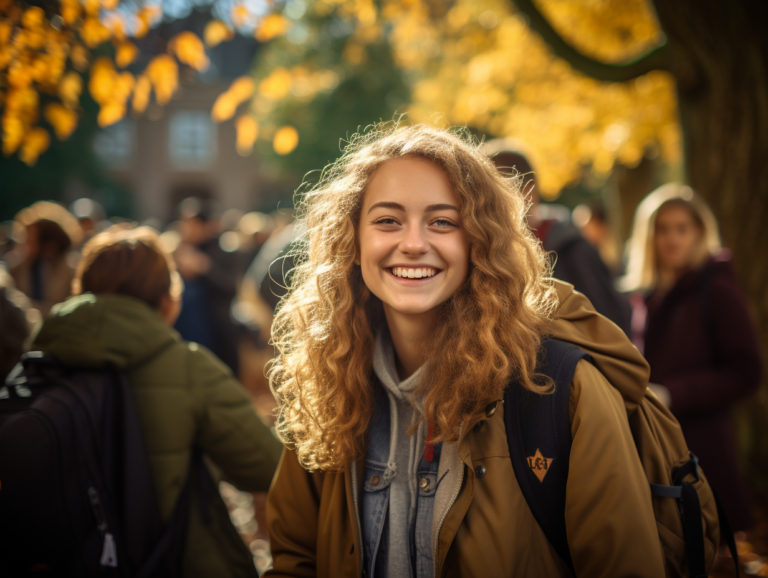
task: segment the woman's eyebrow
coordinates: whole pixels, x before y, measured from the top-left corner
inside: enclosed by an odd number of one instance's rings
[[[368,213],[377,208],[384,208],[398,210],[404,212],[406,211],[405,207],[399,203],[391,202],[378,202],[370,207]],[[426,207],[425,212],[431,212],[447,210],[451,210],[459,212],[459,209],[455,206],[448,204],[433,204]]]
[[[459,212],[458,208],[452,205],[448,204],[433,204],[426,207],[425,212],[430,212],[448,210],[453,210]]]
[[[386,208],[393,209],[405,212],[405,207],[399,203],[391,202],[380,202],[376,203],[370,207],[368,213],[377,208]]]

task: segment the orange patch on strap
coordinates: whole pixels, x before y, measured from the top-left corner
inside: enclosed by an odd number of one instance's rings
[[[540,482],[543,482],[544,477],[545,477],[554,458],[544,458],[539,449],[537,448],[535,455],[527,458],[529,466],[534,474],[536,475]]]

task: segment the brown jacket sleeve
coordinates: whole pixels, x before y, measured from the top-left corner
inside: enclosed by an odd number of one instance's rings
[[[664,559],[655,520],[648,483],[631,434],[622,397],[606,380],[597,368],[585,361],[580,361],[572,383],[571,401],[575,408],[572,424],[572,445],[566,497],[566,524],[568,539],[577,576],[593,578],[657,578],[664,575]]]
[[[319,493],[318,483],[322,483],[322,473],[311,474],[301,467],[294,451],[285,449],[283,453],[268,497],[266,515],[273,562],[272,568],[265,573],[264,577],[315,577],[317,572],[317,535],[319,511]]]

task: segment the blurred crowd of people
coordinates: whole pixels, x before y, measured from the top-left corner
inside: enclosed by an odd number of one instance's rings
[[[554,276],[570,283],[587,296],[596,308],[629,335],[651,364],[651,388],[679,419],[691,450],[701,459],[712,486],[720,496],[735,530],[748,530],[754,523],[747,485],[738,462],[735,431],[730,412],[733,405],[755,391],[761,380],[761,362],[757,329],[731,266],[729,252],[721,246],[716,220],[702,199],[688,187],[670,183],[651,193],[637,208],[633,231],[622,260],[620,245],[600,206],[581,206],[572,212],[539,202],[533,168],[521,151],[489,150],[498,169],[519,176],[524,191],[531,199],[529,225],[546,250],[552,252]],[[158,232],[159,245],[173,257],[184,286],[180,313],[174,326],[184,340],[204,345],[230,368],[262,406],[256,410],[267,420],[272,408],[262,368],[272,353],[268,345],[271,317],[285,289],[292,262],[287,252],[296,233],[291,212],[245,213],[231,209],[220,212],[210,199],[187,198],[177,208],[175,220]],[[50,202],[38,202],[20,212],[14,221],[0,226],[0,374],[8,374],[53,306],[68,299],[83,246],[96,234],[110,228],[132,229],[136,224],[107,216],[97,202],[81,198],[69,208]]]

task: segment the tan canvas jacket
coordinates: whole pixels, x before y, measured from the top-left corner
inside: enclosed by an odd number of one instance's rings
[[[641,355],[617,326],[595,312],[588,300],[567,284],[557,283],[560,307],[549,331],[554,337],[577,344],[592,355],[600,369],[584,361],[579,362],[572,384],[570,399],[572,440],[567,488],[566,527],[576,574],[581,578],[664,577],[664,561],[648,485],[628,424],[627,413],[633,411],[644,395],[649,369]],[[446,498],[450,506],[444,519],[433,524],[435,577],[565,577],[573,575],[556,553],[535,520],[518,485],[510,459],[501,402],[494,413],[476,415],[464,428],[452,454],[444,444],[438,480],[448,466],[460,469],[455,493],[448,486],[438,487],[434,506]],[[356,577],[361,575],[360,548],[351,467],[340,473],[306,472],[292,451],[285,451],[268,498],[267,519],[274,563],[266,577]],[[485,475],[479,478],[474,474],[477,466],[485,467]],[[364,472],[359,465],[355,475],[359,481]]]

